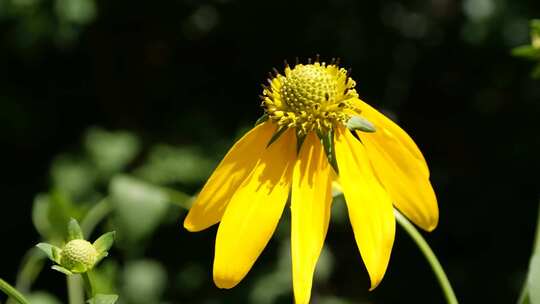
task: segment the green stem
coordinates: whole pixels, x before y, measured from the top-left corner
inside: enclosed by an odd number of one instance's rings
[[[29,304],[28,300],[26,300],[22,294],[16,289],[5,281],[1,279],[0,280],[0,289],[10,297],[22,304]]]
[[[526,276],[523,285],[520,295],[518,299],[518,304],[528,304],[530,301],[528,294],[529,296],[529,291],[527,279],[528,276]],[[533,255],[536,253],[540,252],[540,208],[539,206],[538,213],[535,239],[533,245]]]
[[[93,298],[95,294],[94,295],[93,280],[92,282],[90,271],[86,272],[81,274],[84,284],[85,288],[88,298]]]
[[[452,304],[458,304],[458,301],[450,283],[441,265],[436,256],[426,241],[419,232],[414,225],[401,214],[398,210],[394,209],[394,213],[397,221],[411,237],[417,245],[429,263],[442,289],[447,302],[447,303]]]
[[[80,275],[69,275],[65,277],[67,278],[68,296],[69,304],[84,304],[84,292],[82,286],[81,278]]]
[[[99,222],[103,220],[112,210],[111,205],[106,197],[92,207],[87,213],[84,218],[81,222],[81,229],[85,235],[85,238],[89,238],[95,228]]]

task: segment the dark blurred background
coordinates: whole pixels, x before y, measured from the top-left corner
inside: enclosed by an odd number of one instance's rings
[[[41,239],[33,227],[30,213],[35,195],[50,189],[50,165],[61,153],[78,153],[87,128],[98,126],[110,131],[127,130],[139,137],[143,151],[156,143],[193,146],[210,159],[212,168],[236,138],[260,116],[260,86],[273,66],[281,70],[284,58],[292,62],[297,55],[302,62],[318,53],[323,58],[341,57],[343,66],[351,68],[360,96],[398,121],[416,141],[424,153],[432,170],[432,182],[439,198],[440,226],[426,237],[438,255],[462,303],[512,303],[517,299],[530,257],[538,205],[540,83],[530,78],[531,63],[511,56],[510,49],[529,42],[529,19],[540,16],[540,1],[486,0],[366,1],[347,0],[325,1],[264,1],[230,0],[200,1],[0,0],[0,136],[4,149],[0,230],[2,234],[0,277],[13,282],[22,254]],[[388,272],[380,287],[368,293],[368,280],[347,222],[332,223],[326,245],[334,256],[333,269],[327,280],[314,286],[314,304],[318,295],[339,297],[323,303],[391,303],[443,303],[444,299],[431,270],[409,237],[399,227]],[[220,291],[210,282],[215,228],[192,235],[180,227],[184,214],[158,229],[144,254],[162,262],[170,279],[191,264],[203,282],[185,292],[178,280],[168,279],[163,303],[258,303],[250,295],[254,289],[272,287],[254,283],[275,267],[283,240],[273,240],[244,282],[231,291]],[[60,298],[64,297],[63,276],[45,271],[36,283],[37,288],[52,290]],[[194,194],[201,183],[177,185],[183,191]],[[275,303],[290,303],[290,292],[276,298]]]

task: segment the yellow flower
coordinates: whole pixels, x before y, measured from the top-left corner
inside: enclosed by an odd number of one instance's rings
[[[398,125],[358,98],[354,82],[346,71],[333,61],[329,64],[317,61],[306,64],[296,64],[292,69],[287,65],[283,76],[276,71],[263,91],[264,122],[258,124],[233,146],[211,176],[195,201],[184,222],[184,227],[193,233],[220,222],[216,237],[213,275],[215,284],[221,288],[232,288],[244,278],[272,236],[290,196],[291,220],[291,246],[293,285],[296,303],[309,303],[314,270],[324,242],[329,222],[332,199],[331,189],[333,181],[339,183],[343,191],[356,241],[371,280],[371,290],[379,284],[387,268],[395,233],[394,206],[420,227],[428,231],[434,230],[438,221],[438,208],[435,195],[430,183],[428,167],[422,154],[412,139]]]

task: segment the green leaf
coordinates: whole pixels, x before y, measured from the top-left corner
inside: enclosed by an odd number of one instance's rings
[[[165,288],[167,281],[166,271],[160,263],[150,260],[140,260],[138,261],[129,262],[125,267],[122,280],[124,283],[122,294],[126,297],[126,302],[136,304],[158,303]]]
[[[53,245],[47,243],[41,242],[43,243],[39,243],[35,246],[37,247],[46,254],[48,258],[52,261],[56,262],[56,260],[53,255],[53,248],[55,248],[59,250],[59,248],[58,248]]]
[[[174,147],[167,145],[156,145],[150,152],[149,157],[143,166],[135,171],[135,175],[147,181],[161,185],[168,185],[177,183],[186,184],[199,184],[207,178],[215,165],[215,161],[205,156],[204,152],[201,148],[193,146]]]
[[[93,245],[99,254],[104,253],[108,251],[110,249],[114,242],[116,232],[112,231],[104,234],[97,239],[93,244]]]
[[[70,241],[76,239],[84,239],[83,233],[77,220],[71,218],[68,225],[68,240]]]
[[[111,199],[112,205],[116,211],[116,220],[119,232],[126,241],[136,242],[150,235],[159,224],[166,214],[170,205],[167,193],[160,188],[126,175],[120,175],[112,179],[110,186]]]
[[[529,271],[527,279],[527,284],[529,300],[531,304],[540,304],[540,287],[539,289],[540,283],[540,252],[538,252],[532,256],[529,268]]]
[[[102,175],[107,176],[119,172],[127,166],[136,156],[140,149],[139,139],[131,133],[123,131],[109,132],[99,128],[93,128],[88,131],[85,140],[85,147],[93,162]]]
[[[364,118],[360,116],[352,116],[347,123],[347,128],[352,131],[354,131],[358,130],[364,132],[372,133],[376,131],[375,127],[371,122]]]
[[[96,294],[93,298],[87,301],[90,304],[112,304],[116,303],[118,299],[118,295],[112,294],[107,295],[105,294]]]
[[[74,273],[69,270],[61,266],[55,265],[54,264],[51,268],[54,270],[58,271],[66,275],[74,275],[72,274]]]

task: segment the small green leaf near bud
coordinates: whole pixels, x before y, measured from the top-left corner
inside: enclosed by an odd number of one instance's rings
[[[46,243],[40,243],[35,246],[45,253],[50,260],[55,261],[54,257],[53,256],[53,245]]]
[[[116,232],[114,230],[113,232],[109,232],[104,234],[97,239],[93,244],[93,245],[98,253],[99,254],[107,252],[110,249],[114,242]]]
[[[371,133],[376,131],[375,127],[371,122],[364,118],[360,116],[352,116],[347,123],[347,127],[352,131],[357,130]]]
[[[51,267],[52,269],[67,275],[72,275],[73,273],[69,270],[63,267],[56,265],[54,265]]]
[[[77,239],[84,239],[82,231],[79,224],[76,219],[71,218],[68,225],[68,237],[69,241]]]

